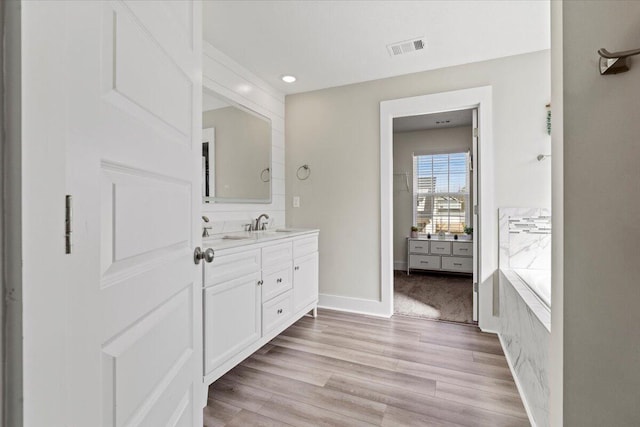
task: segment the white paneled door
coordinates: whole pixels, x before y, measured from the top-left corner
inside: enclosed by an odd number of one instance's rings
[[[67,361],[68,426],[202,426],[202,337],[201,267],[193,263],[193,249],[200,244],[201,174],[201,5],[196,1],[94,1],[65,3],[66,57],[68,86],[67,107],[67,188],[74,201],[74,247],[69,256],[68,313],[59,312],[68,320]]]

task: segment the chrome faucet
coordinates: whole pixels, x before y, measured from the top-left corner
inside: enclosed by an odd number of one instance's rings
[[[209,230],[213,228],[210,226],[203,225],[203,230],[202,237],[209,237]],[[210,221],[208,217],[206,216],[202,216],[202,219],[204,223],[209,223]]]
[[[256,219],[253,228],[253,230],[258,231],[256,230],[265,229],[266,224],[262,224],[262,227],[261,225],[261,221],[264,216],[265,219],[269,219],[269,215],[263,213]]]

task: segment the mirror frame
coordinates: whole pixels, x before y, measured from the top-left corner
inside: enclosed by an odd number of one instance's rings
[[[271,204],[273,199],[273,183],[272,179],[273,165],[273,122],[271,118],[225,96],[207,87],[203,83],[202,91],[208,93],[212,96],[220,99],[226,102],[230,105],[250,114],[258,117],[268,122],[270,130],[269,139],[269,155],[268,159],[269,177],[269,193],[268,198],[260,199],[221,197],[209,197],[202,195],[202,201],[203,205],[224,204]],[[203,108],[201,114],[206,113]]]

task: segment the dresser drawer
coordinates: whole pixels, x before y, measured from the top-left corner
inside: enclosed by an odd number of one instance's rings
[[[293,244],[293,252],[294,258],[298,258],[298,257],[313,253],[318,251],[318,236],[314,234],[314,236],[302,238],[294,241]]]
[[[273,245],[262,248],[262,264],[263,268],[266,267],[276,266],[291,261],[293,257],[293,251],[292,242],[287,242]]]
[[[450,255],[451,253],[451,242],[447,242],[431,241],[430,244],[430,254],[446,255]]]
[[[409,243],[409,252],[413,253],[428,254],[429,252],[429,242],[427,241],[415,240],[410,240]]]
[[[209,264],[205,264],[204,273],[205,278],[204,283],[205,287],[214,285],[220,283],[239,278],[255,272],[259,272],[261,268],[261,256],[260,249],[253,249],[226,255],[218,251],[213,261]]]
[[[453,242],[452,245],[452,255],[472,256],[473,254],[473,243],[471,242]]]
[[[409,267],[415,269],[440,269],[440,258],[442,258],[438,256],[418,255],[413,255],[413,254],[409,256]]]
[[[268,302],[263,304],[262,315],[262,335],[264,336],[270,333],[288,319],[292,314],[292,291],[288,291],[283,294],[275,298]]]
[[[442,257],[442,269],[444,270],[464,272],[473,272],[473,258],[461,257]]]
[[[292,288],[293,284],[292,277],[292,262],[291,262],[274,267],[263,269],[262,274],[262,301],[265,302]]]

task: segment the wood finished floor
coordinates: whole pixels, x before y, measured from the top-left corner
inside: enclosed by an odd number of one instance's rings
[[[321,310],[317,319],[304,317],[210,386],[208,404],[204,411],[204,426],[530,426],[526,414],[497,337],[480,332],[478,327],[396,316],[389,320],[366,316]]]

